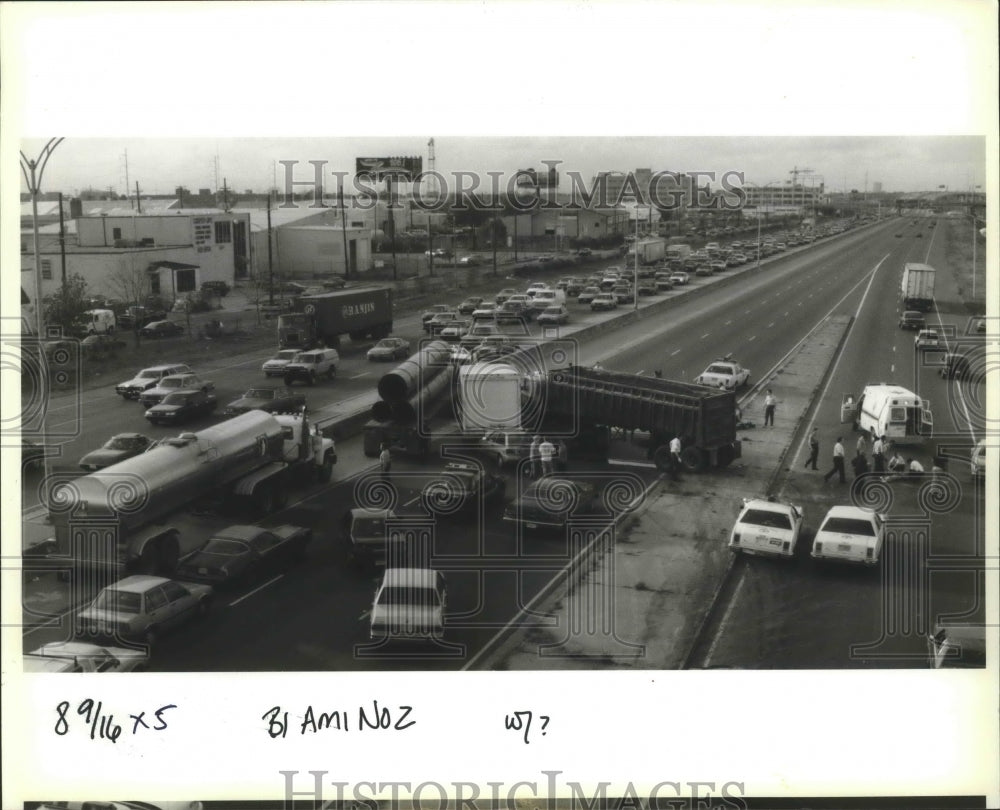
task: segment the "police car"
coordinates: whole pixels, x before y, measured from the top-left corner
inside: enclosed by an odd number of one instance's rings
[[[786,557],[794,556],[803,521],[803,511],[796,505],[761,499],[743,499],[743,505],[738,518],[732,530],[728,546],[731,551]]]
[[[725,357],[717,359],[708,366],[705,371],[694,379],[694,383],[729,390],[733,390],[748,383],[750,375],[750,370],[743,367],[737,362],[732,359],[732,355],[726,355]]]

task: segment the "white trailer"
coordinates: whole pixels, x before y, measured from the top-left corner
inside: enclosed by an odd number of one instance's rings
[[[462,431],[468,433],[479,433],[498,430],[520,431],[522,423],[522,406],[523,374],[515,368],[507,364],[492,362],[485,362],[459,367],[458,407],[456,415]]]

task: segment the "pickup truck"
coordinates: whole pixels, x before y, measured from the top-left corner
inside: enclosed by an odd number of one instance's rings
[[[159,403],[170,393],[183,390],[199,390],[207,394],[214,390],[214,383],[202,379],[195,373],[183,373],[166,376],[162,378],[159,383],[140,394],[139,399],[143,406],[149,408]]]

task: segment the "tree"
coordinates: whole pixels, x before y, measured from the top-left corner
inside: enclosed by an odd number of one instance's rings
[[[114,297],[120,300],[126,308],[143,306],[152,292],[149,276],[144,267],[137,265],[132,257],[121,257],[117,265],[110,270],[107,277],[107,286],[113,293]],[[137,346],[140,338],[139,331],[142,325],[137,319],[133,319],[132,327]]]
[[[50,326],[57,326],[62,328],[64,334],[70,334],[74,324],[78,319],[89,307],[87,282],[78,274],[72,274],[67,279],[65,284],[55,293],[43,299],[43,315],[45,323]]]

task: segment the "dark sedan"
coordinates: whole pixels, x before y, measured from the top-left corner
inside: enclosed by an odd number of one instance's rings
[[[384,338],[367,351],[366,358],[370,361],[391,361],[399,359],[405,359],[410,356],[411,348],[410,341],[400,338]]]
[[[228,416],[238,415],[253,410],[260,410],[268,412],[291,412],[300,411],[306,404],[306,396],[286,387],[262,387],[249,389],[239,398],[229,403],[226,407],[224,413]]]
[[[122,433],[114,436],[104,443],[100,448],[89,453],[80,459],[79,465],[82,469],[92,471],[99,470],[143,453],[154,444],[154,440],[142,434],[136,433]]]
[[[217,399],[215,395],[201,390],[188,390],[170,393],[158,404],[148,409],[145,413],[145,418],[153,424],[176,424],[200,416],[206,415],[214,411],[217,405]]]
[[[520,524],[525,529],[563,529],[572,516],[593,511],[597,501],[597,491],[592,483],[553,476],[545,476],[533,482],[511,503],[504,509],[503,520]]]
[[[139,330],[139,334],[144,337],[151,338],[173,337],[182,334],[184,330],[182,326],[172,321],[164,320],[151,322]]]
[[[221,586],[255,582],[263,576],[276,572],[292,562],[304,559],[312,534],[312,529],[291,525],[283,525],[268,529],[252,525],[233,525],[215,534],[204,547],[187,558],[178,567],[178,578]]]

